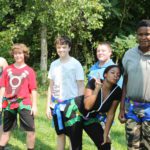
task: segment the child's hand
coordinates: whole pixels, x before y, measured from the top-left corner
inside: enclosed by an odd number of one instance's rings
[[[46,115],[48,119],[52,119],[52,113],[50,108],[48,106],[46,113]]]
[[[125,115],[125,111],[124,110],[120,110],[120,112],[118,116],[118,118],[120,122],[121,123],[125,123],[126,122],[126,118],[124,117]]]
[[[100,89],[102,87],[102,83],[100,77],[100,75],[99,72],[97,78],[93,77],[93,78],[95,81],[95,88]]]
[[[36,106],[32,106],[31,111],[31,115],[36,116],[37,114],[37,107]]]

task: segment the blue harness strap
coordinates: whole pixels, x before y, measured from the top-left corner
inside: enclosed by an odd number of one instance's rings
[[[57,104],[56,104],[53,111],[53,115],[57,115],[58,126],[59,130],[62,130],[64,128],[63,124],[62,117],[60,109],[60,107],[59,103]]]
[[[99,121],[102,122],[106,123],[107,115],[105,114],[99,114],[95,117],[98,118]]]
[[[61,106],[65,105],[64,106],[69,103],[72,99],[61,101],[61,102],[56,99],[57,98],[52,97],[52,102],[56,102],[56,101],[59,103],[56,103],[52,112],[52,115],[56,115],[57,117],[58,126],[59,130],[60,130],[64,129],[63,120],[62,121],[61,107]]]
[[[125,115],[126,119],[132,119],[136,121],[137,122],[139,122],[150,121],[150,103],[146,103],[140,102],[135,101],[128,98],[126,98],[125,101],[126,111]]]

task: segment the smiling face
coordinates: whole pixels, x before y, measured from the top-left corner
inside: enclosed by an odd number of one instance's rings
[[[19,64],[24,64],[25,62],[25,58],[23,50],[19,49],[15,49],[13,52],[13,55],[16,63]]]
[[[28,57],[29,59],[29,49],[25,44],[19,43],[17,43],[13,45],[10,51],[11,56],[13,56],[15,61],[15,64],[16,62],[19,66],[20,65],[25,63],[25,59],[26,61]]]
[[[110,59],[112,52],[109,46],[105,44],[102,44],[97,47],[96,55],[97,53],[97,58],[100,62],[104,64],[106,62]]]
[[[104,78],[109,82],[112,84],[116,84],[118,81],[120,77],[120,69],[117,67],[113,67],[107,71],[104,75]]]
[[[58,44],[57,46],[56,44],[57,53],[61,59],[67,58],[69,56],[69,52],[71,48],[70,49],[69,45],[65,44],[62,45]]]
[[[139,43],[140,49],[144,52],[146,52],[150,50],[150,27],[140,27],[137,31],[137,38]]]

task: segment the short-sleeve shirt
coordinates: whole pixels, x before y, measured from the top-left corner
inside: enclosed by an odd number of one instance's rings
[[[23,104],[28,105],[32,105],[30,95],[33,89],[34,91],[37,87],[36,82],[36,77],[35,73],[33,69],[27,65],[25,67],[17,69],[14,65],[15,64],[12,64],[4,69],[2,76],[2,87],[5,87],[5,97],[8,98],[19,98],[23,99]]]
[[[142,101],[150,102],[150,51],[145,53],[143,53],[138,47],[134,47],[136,48],[129,49],[125,54],[122,61],[125,72],[128,76],[127,89],[126,97],[128,97],[132,99],[133,100],[139,101],[144,102]]]
[[[91,109],[92,110],[86,110],[84,107],[83,100],[84,100],[83,98],[81,102],[81,100],[77,100],[77,104],[81,113],[84,114],[82,115],[89,118],[92,117],[97,117],[95,116],[99,113],[107,113],[109,110],[114,100],[115,101],[120,101],[121,99],[122,92],[121,88],[117,85],[114,85],[111,90],[110,94],[108,96],[105,100],[102,100],[102,88],[99,92],[96,100],[95,103]],[[89,81],[87,85],[87,88],[93,90],[95,89],[95,80],[93,79]]]
[[[79,61],[72,57],[71,57],[68,62],[64,63],[61,62],[60,59],[58,59],[51,63],[50,69],[48,74],[48,78],[53,81],[54,84],[52,88],[52,96],[59,99],[64,100],[70,99],[78,96],[78,91],[77,80],[84,80],[84,74],[83,69]]]

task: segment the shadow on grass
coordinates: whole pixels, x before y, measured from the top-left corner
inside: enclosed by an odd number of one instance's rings
[[[26,148],[26,133],[20,129],[18,128],[16,128],[12,133],[12,135],[11,135],[14,140],[18,142],[16,142],[10,141],[6,147],[5,150],[25,150]],[[53,150],[53,148],[49,145],[48,145],[42,141],[43,140],[36,137],[35,146],[35,150]],[[21,144],[17,144],[19,143],[21,142]]]
[[[11,144],[8,144],[5,148],[5,150],[21,150],[20,147],[16,146],[18,145],[15,146]]]

